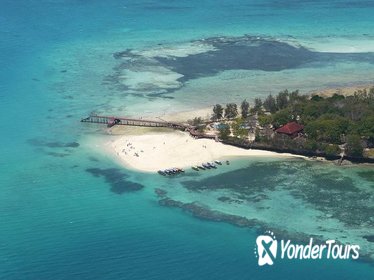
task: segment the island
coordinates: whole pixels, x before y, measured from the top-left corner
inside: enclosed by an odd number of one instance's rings
[[[244,148],[259,149],[281,152],[285,152],[308,156],[320,156],[330,159],[339,159],[340,164],[344,158],[357,162],[374,162],[374,86],[369,89],[357,90],[351,95],[345,95],[338,92],[326,97],[321,96],[317,94],[309,96],[300,94],[298,90],[292,91],[285,90],[280,92],[275,96],[270,94],[263,100],[256,97],[252,109],[245,99],[240,106],[240,115],[238,107],[235,103],[226,104],[225,109],[221,104],[216,104],[213,109],[212,119],[213,123],[209,123],[208,126],[217,128],[219,138],[222,142]],[[195,118],[193,122],[203,134],[208,128],[200,118]]]
[[[245,100],[240,103],[217,104],[210,108],[164,116],[163,120],[157,116],[152,120],[93,116],[94,122],[106,123],[110,134],[119,136],[105,143],[126,167],[146,172],[154,172],[167,169],[183,170],[181,168],[191,168],[197,170],[205,164],[234,157],[298,157],[333,160],[338,164],[363,163],[374,163],[374,87],[357,89],[348,94],[343,91],[321,92],[310,95],[302,95],[298,90],[292,91],[284,90],[274,96],[270,94],[265,99],[255,98],[251,103]]]

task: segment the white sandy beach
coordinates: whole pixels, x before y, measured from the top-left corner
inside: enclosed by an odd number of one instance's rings
[[[119,138],[111,143],[116,155],[125,166],[129,168],[139,170],[145,172],[154,172],[158,170],[174,167],[187,168],[195,165],[199,165],[204,162],[211,161],[228,157],[249,157],[253,156],[260,157],[290,157],[295,156],[290,154],[281,154],[267,151],[257,150],[247,150],[227,145],[207,139],[194,139],[188,133],[177,131],[167,133],[152,133],[141,135],[129,135],[119,136]]]

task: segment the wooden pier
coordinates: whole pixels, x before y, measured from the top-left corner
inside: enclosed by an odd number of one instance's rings
[[[190,126],[182,124],[164,121],[157,121],[140,119],[136,119],[119,117],[111,116],[106,116],[92,115],[88,117],[81,120],[81,122],[95,123],[100,124],[105,124],[109,127],[112,127],[116,125],[141,126],[139,127],[164,127],[181,130],[185,130]]]

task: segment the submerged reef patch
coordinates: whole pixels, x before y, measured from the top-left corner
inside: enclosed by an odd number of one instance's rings
[[[105,84],[115,84],[119,90],[132,94],[142,95],[150,97],[159,97],[163,94],[175,91],[184,86],[187,81],[194,79],[211,76],[227,70],[248,70],[279,71],[307,67],[313,63],[331,63],[346,60],[370,63],[374,63],[374,53],[338,53],[316,52],[299,45],[292,44],[274,39],[250,36],[241,36],[239,37],[215,37],[187,42],[176,45],[163,45],[140,50],[132,49],[114,53],[114,58],[118,61],[118,65],[114,68],[114,73],[105,78]]]
[[[363,236],[364,238],[370,242],[374,242],[374,235],[367,235]]]
[[[196,203],[183,203],[166,197],[159,200],[159,204],[163,206],[174,207],[180,208],[190,213],[195,217],[202,219],[213,221],[222,222],[226,222],[237,226],[244,227],[249,227],[257,225],[259,223],[255,219],[251,220],[243,217],[227,214],[217,211],[210,210],[209,208],[203,206]]]
[[[53,157],[62,158],[70,155],[65,153],[48,152],[47,152],[47,156],[48,155]]]
[[[77,142],[65,142],[67,143],[57,141],[53,141],[49,142],[49,141],[37,139],[30,139],[26,141],[31,145],[35,146],[53,148],[77,148],[81,145]]]
[[[372,187],[374,188],[374,171],[364,171],[356,173],[362,178],[372,183],[373,183]]]
[[[265,190],[273,190],[280,184],[283,179],[278,177],[277,176],[281,169],[273,168],[281,163],[275,163],[271,165],[267,163],[255,162],[257,163],[250,164],[247,168],[243,168],[236,170],[213,176],[200,180],[194,180],[181,182],[186,189],[198,191],[206,190],[229,189],[242,195],[249,194],[256,192],[261,192]],[[263,180],[266,176],[268,179],[265,185]],[[274,175],[269,178],[268,174]]]
[[[248,167],[199,180],[193,180],[183,181],[182,184],[188,190],[197,192],[204,191],[211,191],[226,190],[231,192],[236,197],[251,203],[255,203],[268,198],[263,192],[285,190],[297,199],[301,199],[315,208],[325,213],[349,226],[358,226],[363,224],[367,224],[374,227],[374,206],[372,203],[373,193],[357,188],[353,179],[336,170],[329,168],[324,171],[317,165],[310,162],[294,161],[279,162],[263,163],[259,162],[251,163]],[[233,201],[233,198],[227,201]]]
[[[309,242],[312,237],[317,244],[322,244],[327,239],[321,235],[302,233],[304,232],[290,232],[282,228],[267,224],[255,218],[250,219],[236,215],[228,214],[217,210],[213,210],[206,206],[195,202],[189,203],[185,203],[175,200],[163,195],[159,201],[159,205],[174,208],[178,208],[186,212],[199,219],[217,222],[225,222],[240,227],[247,227],[255,229],[258,234],[263,234],[264,231],[271,229],[271,231],[276,232],[278,239],[292,239],[293,242],[305,243]],[[360,253],[360,261],[367,262],[374,266],[373,257],[370,250],[362,250]],[[363,236],[368,242],[373,242],[374,236]],[[341,244],[338,239],[336,243]]]
[[[350,242],[350,240],[360,240],[360,244],[364,247],[363,254],[373,261],[374,255],[371,256],[373,240],[370,230],[374,227],[374,191],[369,187],[371,181],[366,181],[370,174],[347,175],[344,168],[339,168],[329,163],[319,163],[301,160],[281,160],[283,161],[261,162],[249,161],[248,167],[212,176],[194,180],[186,179],[179,183],[188,191],[182,202],[170,195],[161,197],[160,205],[181,208],[200,218],[226,222],[234,224],[238,221],[238,226],[260,226],[264,224],[269,228],[276,227],[280,230],[289,231],[292,237],[295,233],[318,233],[322,236],[336,238],[343,242]],[[216,202],[206,200],[206,196],[214,198]],[[286,224],[278,223],[279,219],[284,219]],[[238,219],[230,214],[246,219]],[[194,193],[190,197],[189,193]]]
[[[120,169],[114,168],[103,169],[99,168],[87,168],[86,171],[96,177],[104,177],[106,182],[111,185],[111,189],[110,190],[114,193],[118,194],[122,194],[128,192],[138,191],[144,188],[144,186],[140,184],[127,180],[128,176],[127,174],[122,172]]]

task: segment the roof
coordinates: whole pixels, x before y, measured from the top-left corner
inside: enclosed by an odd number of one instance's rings
[[[299,124],[296,122],[290,122],[285,125],[277,129],[276,132],[279,133],[290,135],[297,133],[303,130],[304,128],[304,126]]]

